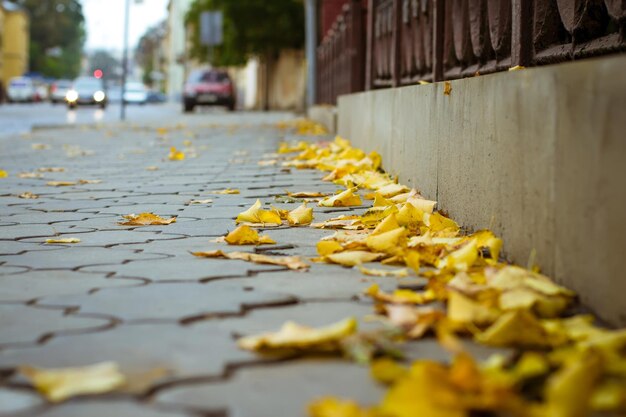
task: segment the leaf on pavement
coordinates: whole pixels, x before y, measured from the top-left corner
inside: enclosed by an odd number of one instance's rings
[[[356,403],[354,401],[338,399],[333,397],[322,397],[309,404],[307,410],[309,417],[374,417],[374,415],[367,410],[363,409]]]
[[[364,274],[369,276],[384,277],[389,277],[400,278],[408,276],[408,272],[407,268],[390,270],[366,268],[358,264],[359,271]]]
[[[328,194],[320,192],[312,191],[303,191],[299,192],[287,192],[288,197],[299,198],[311,198],[326,197]]]
[[[450,82],[449,81],[445,81],[444,84],[444,92],[443,90],[444,95],[448,96],[451,94],[452,90],[452,86]]]
[[[185,158],[185,153],[181,151],[177,150],[177,148],[175,147],[171,147],[168,155],[168,159],[173,161],[177,161],[184,160]]]
[[[297,226],[308,225],[312,223],[313,217],[313,209],[307,207],[306,202],[301,205],[287,214],[287,219],[288,223],[292,226]]]
[[[72,244],[79,243],[81,240],[79,238],[71,237],[70,238],[50,239],[46,239],[45,243],[48,244]]]
[[[272,333],[268,333],[240,338],[237,342],[238,346],[243,349],[255,351],[260,351],[290,349],[313,351],[336,351],[340,349],[340,340],[354,333],[357,329],[357,322],[355,318],[351,317],[323,327],[316,328],[300,325],[294,322],[289,321],[284,324],[279,331]]]
[[[318,206],[325,207],[339,207],[360,206],[362,203],[361,199],[358,195],[354,194],[355,189],[348,189],[333,196],[327,197],[321,200],[318,204]]]
[[[245,252],[230,252],[226,253],[220,250],[213,250],[215,251],[193,252],[191,254],[198,257],[213,258],[221,258],[235,260],[241,260],[261,264],[267,264],[283,266],[293,270],[308,269],[309,265],[303,262],[299,256],[289,256],[283,257],[263,255]]]
[[[25,192],[18,195],[18,197],[22,199],[38,199],[39,197],[40,196],[30,192]]]
[[[102,180],[98,180],[98,179],[93,180],[79,179],[78,182],[78,184],[97,184],[102,183]]]
[[[30,380],[36,389],[51,402],[59,402],[75,396],[89,394],[100,394],[113,391],[122,386],[126,380],[125,376],[121,373],[116,363],[112,362],[105,362],[83,367],[51,369],[40,369],[28,366],[23,366],[19,368],[20,373]]]
[[[255,230],[245,225],[241,225],[222,238],[227,243],[231,245],[249,245],[272,244],[277,243],[267,235],[261,235]]]
[[[193,199],[186,202],[187,205],[203,205],[212,203],[213,201],[212,199],[208,199],[198,200]]]
[[[119,225],[130,226],[162,225],[168,225],[176,222],[176,217],[172,217],[168,219],[166,219],[152,213],[145,212],[138,214],[132,214],[121,216],[128,220],[125,222],[118,222]]]
[[[325,256],[324,259],[329,262],[342,265],[344,266],[351,267],[365,263],[374,261],[378,260],[385,255],[364,251],[345,251],[343,252],[335,253]]]
[[[236,223],[244,223],[244,222],[256,224],[277,224],[279,225],[283,222],[280,216],[275,210],[265,210],[261,209],[261,203],[258,198],[257,201],[247,210],[239,214],[236,219]]]
[[[41,167],[37,169],[40,172],[64,172],[67,170],[63,167]]]
[[[78,184],[77,182],[73,181],[50,181],[46,183],[46,185],[51,186],[59,187],[68,186],[73,186]]]
[[[50,149],[50,146],[46,144],[36,143],[31,144],[31,146],[32,150],[45,150]]]
[[[41,173],[35,172],[23,172],[17,175],[20,178],[27,178],[32,179],[39,178],[43,178],[43,176]],[[1,170],[0,172],[0,177],[2,177]]]
[[[145,170],[150,171],[155,171],[159,170],[159,167],[157,166],[149,166],[145,168]]]
[[[233,189],[227,188],[229,189],[217,190],[210,192],[210,194],[223,195],[240,194],[240,191],[237,189]]]

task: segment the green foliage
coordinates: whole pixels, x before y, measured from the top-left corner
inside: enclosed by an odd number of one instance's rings
[[[186,22],[192,29],[192,42],[191,53],[192,57],[204,62],[209,61],[209,49],[200,43],[200,16],[203,11],[218,10],[223,11],[224,31],[224,44],[213,49],[211,60],[213,65],[220,66],[243,65],[251,55],[269,56],[277,54],[281,49],[296,48],[302,48],[304,43],[304,6],[302,0],[195,0],[186,17]]]
[[[30,27],[30,70],[53,78],[74,78],[79,74],[82,56],[82,51],[85,40],[84,18],[81,4],[79,0],[18,0],[17,3],[28,10],[31,18]]]

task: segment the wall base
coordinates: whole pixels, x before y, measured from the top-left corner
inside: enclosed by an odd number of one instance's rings
[[[525,266],[532,257],[547,275],[578,292],[581,300],[603,318],[616,325],[626,326],[626,308],[622,298],[626,291],[626,270],[622,262],[626,248],[626,56],[622,55],[453,81],[451,95],[443,95],[444,83],[365,92],[340,97],[338,109],[338,132],[359,147],[380,152],[387,171],[399,175],[402,182],[418,189],[428,198],[434,199],[459,223],[473,229],[490,228],[504,239],[506,253],[512,261]]]

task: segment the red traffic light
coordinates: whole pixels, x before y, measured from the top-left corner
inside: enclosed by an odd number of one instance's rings
[[[93,74],[95,78],[100,79],[103,77],[103,71],[99,69],[96,69]]]

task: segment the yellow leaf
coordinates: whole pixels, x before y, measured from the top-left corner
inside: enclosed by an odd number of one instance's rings
[[[309,417],[375,417],[366,410],[362,409],[357,403],[347,400],[342,400],[331,397],[324,397],[314,401],[308,405],[307,411]]]
[[[209,204],[213,202],[213,200],[209,199],[197,200],[194,199],[190,200],[185,204],[190,205],[202,205]]]
[[[361,217],[361,223],[366,226],[371,227],[378,224],[392,214],[399,212],[396,206],[379,206],[377,207],[372,207],[365,212]]]
[[[444,216],[437,212],[431,214],[427,213],[424,214],[424,222],[427,228],[433,236],[448,237],[455,237],[458,233],[460,229],[457,223],[450,219]]]
[[[478,258],[478,250],[476,246],[476,241],[471,240],[460,248],[446,256],[439,264],[438,267],[442,269],[448,269],[458,271],[466,271],[475,263]]]
[[[384,198],[390,198],[402,193],[404,193],[410,190],[409,188],[403,185],[398,184],[394,183],[391,183],[377,189],[376,193],[381,195]]]
[[[185,156],[184,152],[180,151],[175,147],[171,147],[170,150],[168,157],[169,160],[177,160],[175,161],[184,160]]]
[[[434,294],[428,291],[422,292],[417,292],[410,290],[397,290],[392,294],[388,294],[381,291],[378,284],[374,284],[364,291],[364,294],[369,296],[375,300],[387,303],[400,304],[423,304],[434,300]]]
[[[384,218],[377,226],[372,232],[371,235],[379,235],[386,232],[399,228],[400,226],[396,218],[396,213],[392,213]]]
[[[323,257],[331,254],[343,251],[344,249],[342,245],[335,241],[319,241],[316,246],[318,254]]]
[[[137,214],[132,214],[121,216],[128,220],[125,222],[118,222],[118,224],[126,226],[135,226],[158,225],[168,225],[176,222],[176,217],[172,217],[168,219],[166,219],[152,213],[144,213]]]
[[[409,203],[405,203],[396,215],[396,217],[398,224],[412,230],[417,229],[423,222],[424,213],[411,204]]]
[[[213,250],[215,251],[196,252],[192,252],[192,255],[199,257],[212,258],[221,258],[235,260],[239,260],[261,264],[269,264],[273,265],[284,266],[293,270],[306,269],[310,266],[305,263],[297,256],[290,256],[284,257],[270,256],[244,252],[232,252],[226,253],[219,250]]]
[[[77,185],[77,182],[69,181],[50,181],[46,183],[46,185],[51,186],[61,187],[62,186],[70,186]]]
[[[287,220],[291,226],[309,225],[313,219],[313,208],[307,208],[306,203],[304,203],[287,214]]]
[[[424,213],[432,213],[437,203],[436,201],[429,200],[412,196],[414,197],[407,198],[406,202],[412,205],[416,208]]]
[[[565,336],[553,335],[548,333],[545,328],[531,313],[523,310],[513,310],[503,314],[488,328],[482,333],[476,336],[476,340],[487,345],[506,347],[550,347],[558,345],[565,341]]]
[[[406,368],[400,365],[395,361],[389,358],[382,358],[373,361],[370,367],[370,372],[372,377],[379,382],[385,384],[390,384],[397,381],[401,378],[407,375],[408,371]]]
[[[338,349],[340,340],[354,333],[357,329],[357,322],[355,318],[351,317],[324,327],[316,328],[305,326],[289,321],[284,324],[278,332],[272,333],[268,333],[240,338],[237,342],[238,346],[243,349],[257,351],[277,349],[297,349],[329,351],[334,351]]]
[[[395,203],[389,200],[384,197],[379,193],[374,193],[374,198],[373,207],[390,206],[395,204]]]
[[[445,81],[444,84],[444,91],[443,89],[444,95],[448,96],[450,95],[452,90],[452,86],[450,82],[449,81]]]
[[[157,166],[149,166],[145,168],[145,170],[150,171],[155,171],[159,170],[159,167]]]
[[[259,199],[247,210],[239,214],[236,219],[236,223],[241,223],[245,222],[254,223],[263,223],[261,224],[269,223],[281,225],[282,221],[279,214],[274,211],[261,209],[261,203]]]
[[[330,197],[326,197],[319,202],[318,205],[324,207],[341,207],[358,206],[362,204],[362,202],[359,196],[354,194],[354,188],[352,188]]]
[[[240,191],[237,189],[225,189],[223,190],[218,190],[211,192],[211,194],[224,195],[236,194],[240,194]]]
[[[365,251],[345,251],[343,252],[330,254],[325,257],[325,260],[329,261],[329,262],[351,267],[365,263],[374,261],[379,259],[384,255],[369,252]]]
[[[8,177],[8,175],[7,171],[3,170],[0,170],[0,178],[4,178]]]
[[[91,180],[79,179],[78,182],[78,184],[84,185],[85,184],[97,184],[102,183],[102,180]]]
[[[479,325],[491,324],[498,318],[500,314],[498,310],[481,304],[478,302],[456,291],[448,291],[448,300],[447,317],[454,322],[463,323],[471,323],[481,326]]]
[[[25,192],[18,195],[18,197],[22,199],[38,199],[39,197],[40,196],[30,192]]]
[[[50,146],[46,144],[36,143],[31,144],[31,146],[32,150],[45,150],[50,149]]]
[[[47,244],[70,244],[79,243],[81,240],[78,238],[70,237],[72,238],[49,239],[48,239],[44,242]]]
[[[67,170],[63,167],[41,167],[37,169],[40,172],[64,172]]]
[[[404,258],[405,264],[418,274],[420,269],[420,262],[421,256],[419,252],[415,250],[407,250],[404,255]]]
[[[403,227],[399,227],[390,231],[375,235],[369,236],[366,240],[367,247],[373,251],[391,254],[395,254],[400,251],[406,246],[407,238],[407,230]]]
[[[83,367],[52,369],[39,369],[27,366],[23,366],[19,368],[20,373],[30,380],[36,389],[51,402],[58,402],[78,395],[93,394],[100,394],[112,391],[120,387],[124,384],[126,379],[124,375],[120,372],[117,364],[112,362],[104,362],[97,364]]]
[[[231,245],[248,245],[255,244],[253,245],[266,244],[275,244],[276,242],[269,237],[265,235],[261,235],[255,230],[245,225],[243,225],[238,227],[225,236],[224,240]]]
[[[384,277],[391,277],[400,278],[408,276],[408,271],[406,268],[402,269],[389,270],[381,269],[375,269],[367,268],[357,265],[359,271],[365,275],[371,276]]]
[[[41,173],[35,172],[23,172],[17,175],[20,178],[31,178],[29,179],[36,178],[43,178],[43,176]],[[0,176],[1,177],[2,177],[1,173]]]
[[[303,191],[299,192],[287,192],[288,197],[299,198],[313,198],[324,197],[328,195],[326,194],[321,192],[307,191]]]

